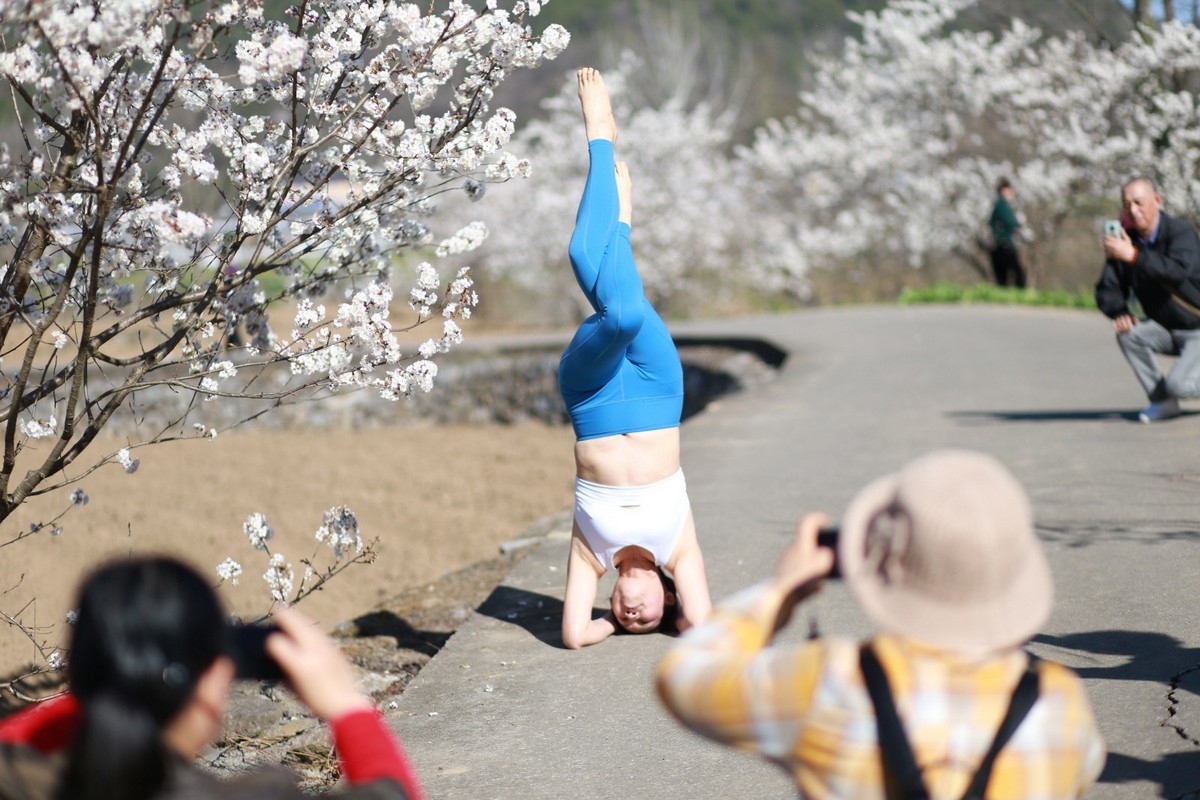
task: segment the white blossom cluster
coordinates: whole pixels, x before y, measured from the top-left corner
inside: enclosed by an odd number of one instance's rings
[[[116,459],[126,473],[132,474],[137,471],[140,464],[140,459],[132,458],[128,448],[121,448],[116,455]]]
[[[522,0],[425,4],[386,0],[312,0],[272,18],[272,6],[240,0],[181,5],[163,0],[81,4],[74,0],[0,0],[0,78],[20,111],[22,149],[0,148],[0,340],[23,366],[10,379],[0,416],[20,416],[25,438],[55,436],[60,418],[80,421],[72,435],[89,439],[134,388],[160,382],[210,398],[235,396],[254,380],[233,380],[251,363],[290,362],[307,387],[373,387],[391,398],[429,387],[437,367],[427,356],[401,352],[392,330],[390,273],[404,248],[441,242],[446,255],[467,252],[486,236],[481,224],[455,218],[435,237],[436,197],[457,184],[483,198],[482,183],[529,171],[529,161],[507,150],[518,123],[512,110],[492,106],[496,90],[507,76],[557,57],[570,42],[566,30],[553,24],[536,34],[531,20],[546,4]],[[465,273],[446,286],[420,278],[419,317],[466,318],[477,300]],[[331,321],[315,303],[297,309],[296,337],[276,336],[267,307],[282,298],[310,299],[349,287],[350,296]],[[109,392],[70,391],[76,373],[101,367],[115,384]],[[31,405],[56,401],[57,418],[36,418]],[[456,333],[445,333],[439,352],[460,340]],[[85,357],[68,361],[68,344]],[[19,305],[24,327],[12,326]],[[295,383],[277,397],[298,395]]]
[[[374,387],[384,399],[395,400],[418,390],[425,392],[432,390],[438,367],[431,359],[435,354],[447,352],[464,338],[455,318],[468,318],[479,301],[467,268],[461,268],[442,296],[441,280],[436,270],[426,261],[417,266],[417,278],[409,296],[410,304],[421,320],[431,316],[433,308],[440,304],[444,318],[442,337],[428,340],[419,347],[416,360],[401,348],[392,327],[389,310],[394,293],[389,285],[373,281],[364,289],[352,293],[331,321],[319,325],[325,314],[324,308],[307,301],[298,304],[290,340],[276,342],[277,353],[288,359],[294,374],[324,374],[333,387]]]
[[[361,553],[364,546],[359,529],[359,524],[356,516],[352,510],[345,506],[335,506],[323,514],[323,522],[316,532],[316,540],[329,546],[333,551],[335,559],[340,561],[347,550],[353,549],[355,553]]]
[[[243,531],[253,549],[263,551],[268,551],[267,542],[274,537],[273,528],[261,512],[253,512],[243,524]]]
[[[294,582],[294,572],[292,566],[281,553],[273,553],[270,557],[266,571],[262,576],[267,585],[272,599],[282,602],[287,601],[292,594]]]
[[[55,416],[52,415],[48,418],[41,418],[21,419],[18,424],[18,428],[23,435],[33,439],[47,438],[56,434],[58,422]]]
[[[488,235],[488,230],[482,222],[476,221],[470,224],[439,244],[435,253],[440,257],[455,255],[475,250],[481,245]]]
[[[243,573],[242,565],[230,557],[228,557],[216,567],[216,571],[219,578],[223,581],[229,580],[233,585],[238,585],[239,580]]]
[[[274,538],[274,531],[262,513],[252,513],[242,527],[251,549],[264,553],[266,566],[263,576],[271,601],[294,603],[301,601],[346,569],[357,564],[371,563],[376,559],[375,542],[364,543],[356,514],[348,506],[336,505],[325,511],[315,535],[317,546],[312,555],[298,562],[304,569],[297,584],[294,566],[280,552],[272,552],[267,543]],[[214,567],[220,582],[237,586],[245,571],[242,563],[232,557],[227,557]],[[328,560],[320,556],[324,547],[328,547]]]

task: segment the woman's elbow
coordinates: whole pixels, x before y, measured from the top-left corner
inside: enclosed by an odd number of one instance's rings
[[[582,649],[587,644],[582,633],[574,630],[570,630],[564,627],[562,631],[562,640],[563,644],[567,649],[576,650]]]

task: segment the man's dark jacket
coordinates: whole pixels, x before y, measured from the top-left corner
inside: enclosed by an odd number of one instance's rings
[[[1158,235],[1153,244],[1133,238],[1139,249],[1136,261],[1131,265],[1108,258],[1095,289],[1095,299],[1100,310],[1107,316],[1114,319],[1131,313],[1126,305],[1131,291],[1136,296],[1147,316],[1167,329],[1200,329],[1200,238],[1189,223],[1160,212]]]

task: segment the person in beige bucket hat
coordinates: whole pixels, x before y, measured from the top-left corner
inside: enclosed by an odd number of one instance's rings
[[[865,613],[884,631],[965,652],[984,652],[1021,644],[1034,635],[1049,616],[1053,602],[1052,575],[1034,531],[1032,512],[1026,493],[1014,477],[994,458],[968,451],[944,449],[917,459],[897,472],[877,479],[855,495],[844,516],[837,550],[842,573]]]
[[[1035,530],[1030,502],[1019,482],[998,460],[981,452],[935,450],[868,484],[853,497],[843,517],[836,549],[837,572],[880,633],[864,643],[840,637],[812,638],[798,645],[771,645],[772,636],[787,623],[796,604],[818,591],[835,566],[835,553],[817,542],[829,519],[822,513],[801,516],[794,541],[781,555],[773,577],[720,603],[710,620],[685,634],[657,667],[659,698],[681,722],[704,736],[766,757],[788,770],[805,798],[1078,798],[1096,781],[1105,761],[1105,749],[1079,677],[1062,665],[1031,657],[1021,648],[1047,620],[1053,603],[1053,578]]]

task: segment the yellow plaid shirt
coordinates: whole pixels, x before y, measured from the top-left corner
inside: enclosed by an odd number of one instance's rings
[[[768,647],[785,596],[766,583],[737,594],[719,607],[710,621],[686,633],[657,667],[658,694],[677,719],[704,736],[776,761],[790,772],[805,798],[885,798],[874,711],[859,669],[859,643],[837,638],[814,640],[792,647]],[[995,736],[1028,658],[1020,649],[975,659],[883,634],[872,642],[887,674],[897,707],[932,799],[959,800]],[[1039,699],[995,762],[986,797],[990,800],[1055,800],[1079,797],[1096,781],[1105,760],[1105,749],[1080,680],[1072,671],[1051,661],[1039,664]]]

